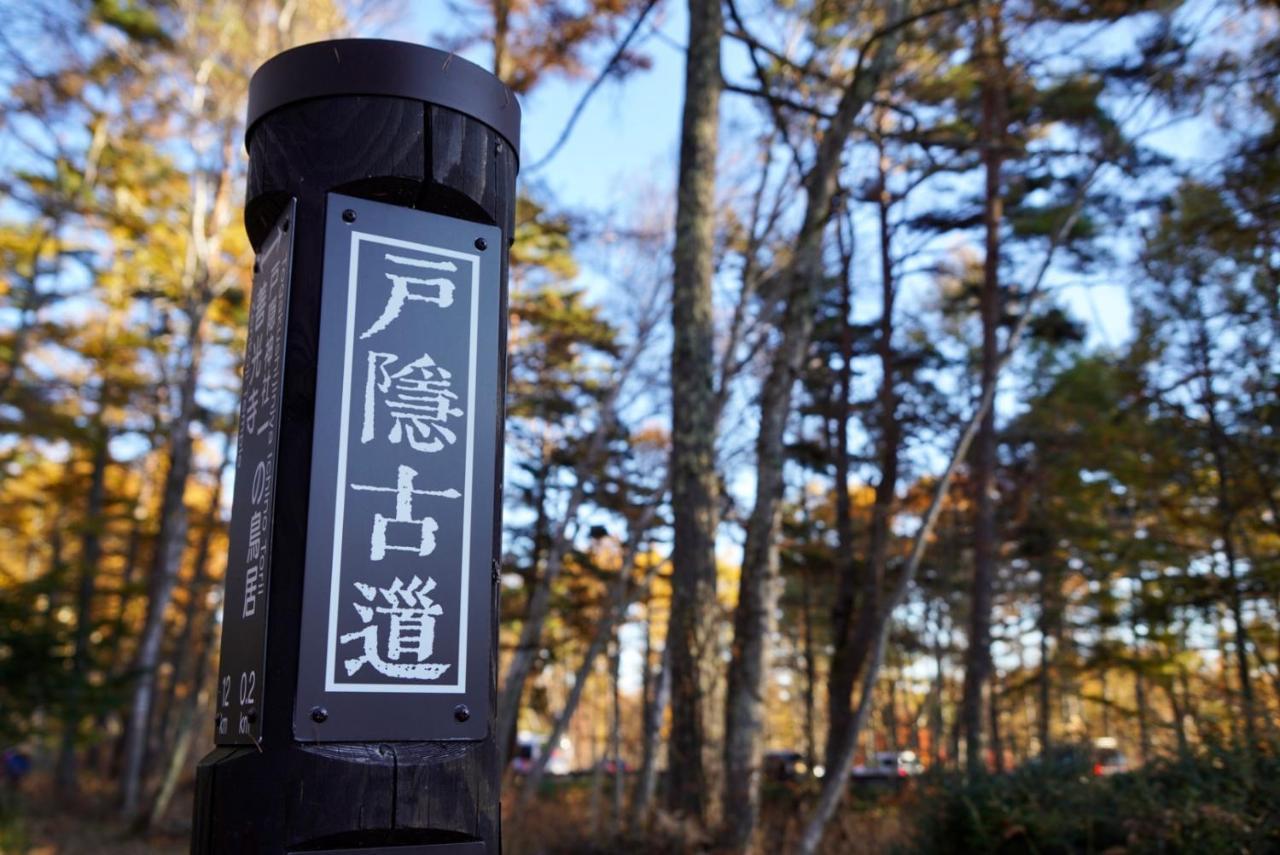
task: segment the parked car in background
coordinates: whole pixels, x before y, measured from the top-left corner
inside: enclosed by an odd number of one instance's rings
[[[521,775],[529,773],[546,750],[545,737],[539,735],[522,732],[518,737],[511,763],[513,771]],[[564,751],[559,747],[553,750],[547,762],[545,772],[551,776],[569,774],[570,765]],[[566,740],[561,740],[563,746]]]
[[[1120,751],[1116,739],[1109,737],[1102,737],[1094,741],[1091,759],[1091,771],[1093,775],[1098,776],[1110,775],[1127,772],[1129,768],[1125,755]]]
[[[1127,759],[1119,749],[1117,741],[1110,737],[1102,737],[1091,742],[1079,742],[1055,744],[1047,751],[1023,764],[1022,768],[1033,771],[1043,771],[1066,776],[1106,776],[1129,771]]]
[[[762,769],[764,776],[767,780],[780,781],[792,781],[797,780],[808,775],[810,770],[801,753],[794,751],[781,750],[767,752],[763,759]]]
[[[914,752],[913,751],[879,752],[874,755],[870,764],[858,765],[851,771],[854,778],[904,778],[922,774],[925,768]]]
[[[521,735],[518,739],[512,757],[511,764],[513,771],[519,774],[528,774],[542,754],[542,741],[534,738]]]
[[[634,771],[625,759],[621,759],[614,757],[608,757],[600,760],[601,769],[607,774],[613,774],[617,772],[628,774]]]

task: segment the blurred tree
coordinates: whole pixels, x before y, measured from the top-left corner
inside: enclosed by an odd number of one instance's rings
[[[519,490],[524,504],[535,512],[532,524],[523,537],[522,587],[525,591],[517,640],[510,655],[502,683],[498,719],[499,744],[509,752],[515,741],[521,698],[541,648],[542,628],[551,610],[553,586],[582,527],[581,514],[617,429],[615,408],[619,385],[626,377],[618,375],[616,329],[602,318],[598,308],[587,304],[581,291],[556,284],[512,295],[510,340],[517,356],[510,365],[508,414],[517,446],[523,446],[518,465],[530,478]]]

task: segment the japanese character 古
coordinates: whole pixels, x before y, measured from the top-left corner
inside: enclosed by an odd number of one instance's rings
[[[433,680],[450,668],[449,664],[427,663],[433,652],[435,618],[443,613],[441,606],[432,600],[428,594],[436,587],[436,582],[428,577],[425,583],[415,575],[407,586],[397,576],[389,588],[378,588],[361,583],[354,583],[361,597],[353,605],[365,626],[360,630],[340,636],[342,644],[362,640],[362,655],[343,661],[349,677],[368,663],[380,674],[401,679]],[[384,657],[378,631],[383,622],[375,619],[375,615],[387,615],[387,638]],[[374,608],[378,593],[388,605]]]
[[[414,301],[437,305],[444,309],[452,305],[455,286],[448,278],[427,278],[388,271],[385,276],[392,282],[389,296],[381,314],[370,327],[360,334],[360,339],[367,339],[388,327],[400,314],[406,302]],[[392,263],[413,268],[446,272],[456,272],[457,265],[448,261],[428,261],[424,259],[388,254],[384,258]]]
[[[381,561],[389,551],[411,552],[423,558],[434,551],[436,543],[435,534],[439,526],[434,518],[427,516],[417,519],[413,518],[412,501],[413,495],[419,495],[453,499],[459,498],[461,494],[455,489],[437,490],[418,490],[413,487],[413,481],[418,473],[409,466],[399,465],[396,487],[387,487],[352,484],[351,489],[359,491],[396,493],[396,512],[393,518],[375,512],[371,540],[370,560]],[[398,543],[394,536],[398,531],[410,537],[409,543]]]
[[[361,436],[362,444],[374,440],[379,397],[390,412],[391,425],[388,435],[390,442],[398,445],[403,439],[415,450],[431,453],[457,441],[457,433],[448,426],[449,419],[463,416],[463,411],[456,405],[459,396],[451,389],[452,373],[435,362],[428,353],[392,371],[399,359],[396,355],[374,351],[368,354]]]

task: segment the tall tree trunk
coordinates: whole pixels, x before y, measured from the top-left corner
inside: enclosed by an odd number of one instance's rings
[[[149,497],[152,473],[144,471],[141,476],[143,482],[130,507],[130,524],[124,556],[124,564],[121,572],[115,613],[112,625],[112,641],[116,644],[123,643],[126,631],[126,620],[137,579],[139,566],[143,563],[142,555],[143,551],[144,529],[143,522]]]
[[[1246,744],[1253,750],[1257,745],[1256,706],[1248,651],[1249,639],[1244,613],[1244,599],[1238,568],[1238,561],[1234,530],[1236,513],[1231,486],[1232,475],[1227,453],[1227,440],[1217,413],[1218,398],[1213,383],[1209,335],[1202,313],[1198,319],[1198,341],[1203,383],[1203,396],[1207,417],[1210,447],[1217,483],[1217,514],[1224,561],[1227,570],[1228,604],[1232,618],[1235,661],[1240,690]]]
[[[641,654],[640,673],[641,682],[640,689],[641,708],[640,713],[640,765],[639,770],[642,774],[646,765],[650,760],[650,747],[647,743],[648,727],[656,692],[655,676],[653,666],[654,641],[651,585],[645,585],[644,590],[644,646]],[[633,789],[625,826],[632,831],[638,830],[643,813],[638,804],[640,797],[640,786],[638,782]]]
[[[805,679],[804,699],[805,763],[811,770],[817,762],[816,707],[816,689],[817,683],[816,656],[813,627],[812,578],[808,567],[801,567],[803,625],[803,659]]]
[[[509,83],[510,65],[507,53],[507,45],[509,34],[511,5],[509,0],[493,0],[493,38],[492,42],[494,74],[501,80]]]
[[[565,555],[571,549],[579,512],[587,496],[585,478],[579,477],[570,491],[563,515],[550,536],[544,570],[537,578],[530,593],[526,614],[517,643],[512,652],[499,693],[497,723],[497,741],[500,751],[500,768],[505,769],[510,759],[510,749],[514,746],[520,706],[524,689],[541,645],[542,630],[551,608],[553,585],[563,568]],[[589,471],[605,452],[606,438],[611,435],[617,417],[612,407],[622,378],[630,369],[629,361],[615,378],[615,388],[601,403],[600,424],[584,452],[580,471]]]
[[[1104,735],[1111,735],[1111,731],[1110,710],[1111,702],[1109,690],[1108,669],[1104,666],[1100,669],[1099,678],[1100,689],[1101,725],[1101,730]]]
[[[896,752],[901,748],[899,739],[900,733],[900,724],[898,686],[901,673],[900,667],[889,679],[889,693],[888,702],[885,706],[884,715],[884,721],[886,732],[886,750]]]
[[[150,751],[166,753],[175,740],[172,731],[174,715],[182,705],[176,693],[179,687],[188,684],[192,676],[198,669],[198,659],[203,654],[197,649],[195,629],[203,610],[202,606],[208,586],[207,573],[213,536],[218,521],[220,490],[215,488],[208,517],[201,529],[192,560],[192,574],[189,584],[181,629],[171,644],[169,678],[161,685],[158,679],[159,709],[155,716]]]
[[[850,390],[852,379],[852,285],[851,278],[853,247],[842,247],[843,263],[840,310],[840,345],[841,365],[834,406],[834,441],[831,445],[835,474],[834,485],[838,550],[836,560],[839,577],[835,602],[832,608],[832,632],[835,643],[829,675],[827,763],[834,759],[830,748],[839,741],[831,739],[831,734],[842,733],[847,727],[850,713],[848,695],[856,678],[856,663],[850,655],[848,641],[853,628],[853,614],[859,595],[857,582],[861,581],[863,608],[868,597],[876,597],[869,580],[872,572],[869,567],[864,567],[862,580],[858,578],[859,563],[856,559],[849,491],[849,444]]]
[[[553,586],[563,568],[566,553],[574,547],[572,541],[578,530],[579,512],[590,494],[586,477],[577,477],[569,492],[563,514],[547,537],[545,567],[533,580],[519,639],[511,654],[499,693],[496,735],[500,753],[500,768],[506,768],[514,744],[521,700],[525,686],[541,645],[542,630],[551,609]],[[578,474],[589,472],[604,460],[608,452],[608,439],[613,436],[618,417],[615,406],[627,379],[645,352],[643,335],[620,361],[612,378],[612,385],[601,398],[597,408],[598,422],[578,460]],[[545,509],[546,482],[540,486],[539,499],[540,514]],[[535,540],[535,568],[540,541]],[[539,518],[539,530],[547,521]]]
[[[859,112],[875,92],[896,54],[900,29],[876,42],[873,56],[849,82],[821,138],[812,169],[804,176],[805,211],[792,258],[781,275],[787,299],[778,330],[779,340],[760,392],[760,423],[756,446],[756,501],[747,523],[726,700],[725,771],[725,801],[735,807],[732,815],[726,814],[721,840],[728,849],[740,851],[748,846],[758,821],[763,685],[767,664],[767,642],[774,620],[778,590],[775,533],[783,487],[784,433],[790,409],[793,386],[810,342],[817,306],[825,281],[823,258],[824,232],[831,218],[842,155]],[[901,16],[901,0],[887,0],[886,20],[897,21]]]
[[[1001,694],[993,679],[989,694],[989,715],[990,735],[993,769],[996,774],[1003,774],[1005,770],[1003,753],[1004,749],[1001,722]]]
[[[200,637],[191,639],[193,667],[190,672],[190,688],[182,706],[171,749],[167,755],[169,759],[162,782],[150,812],[146,814],[145,827],[155,826],[161,821],[167,812],[183,772],[188,770],[187,760],[201,721],[199,714],[221,621],[217,619],[216,611],[211,611],[205,618],[204,629]],[[212,506],[216,513],[219,502],[215,499]]]
[[[162,500],[160,525],[148,587],[148,609],[134,662],[135,677],[124,743],[125,747],[124,766],[121,784],[123,817],[132,821],[138,814],[143,786],[148,729],[156,686],[156,669],[159,664],[165,627],[165,616],[179,572],[187,539],[188,517],[184,496],[191,466],[192,450],[191,426],[196,408],[194,396],[201,359],[200,322],[193,324],[189,355],[182,384],[180,408],[170,428],[169,459]]]
[[[851,696],[874,636],[876,620],[881,608],[898,474],[902,430],[897,416],[896,357],[893,340],[896,285],[892,257],[891,199],[887,185],[890,164],[882,148],[879,160],[878,214],[882,309],[878,326],[877,349],[881,370],[881,379],[877,395],[879,480],[875,489],[865,574],[856,624],[852,627],[835,620],[836,641],[828,681],[828,731],[826,765],[830,769],[837,760],[838,749],[851,723]]]
[[[930,769],[939,768],[943,757],[942,743],[944,724],[945,678],[943,652],[943,646],[941,638],[941,618],[939,617],[935,626],[932,639],[935,674],[930,719]]]
[[[1235,693],[1231,684],[1230,672],[1232,667],[1226,626],[1229,610],[1227,605],[1218,602],[1212,609],[1218,620],[1215,634],[1219,683],[1223,702],[1229,709],[1235,707]],[[1239,722],[1235,717],[1228,715],[1223,718],[1229,740],[1237,740],[1240,729]]]
[[[640,549],[639,541],[632,540],[627,546],[609,598],[603,608],[582,661],[577,670],[565,704],[555,718],[551,733],[546,743],[547,750],[535,759],[525,779],[516,805],[521,811],[535,795],[545,773],[551,754],[566,731],[577,709],[588,680],[598,658],[612,639],[616,625],[626,610],[629,599],[630,581]],[[651,514],[648,514],[638,529],[641,533],[647,527]]]
[[[1179,702],[1177,686],[1174,678],[1170,677],[1161,683],[1168,697],[1173,717],[1173,725],[1176,738],[1179,757],[1184,759],[1189,753],[1189,743],[1186,728],[1186,713],[1183,705]]]
[[[1189,721],[1193,726],[1197,741],[1201,741],[1203,732],[1198,723],[1200,719],[1199,715],[1200,709],[1196,694],[1192,692],[1189,670],[1183,665],[1179,663],[1178,672],[1178,686],[1181,690],[1183,715],[1180,720],[1184,736],[1182,746],[1183,756],[1188,756],[1191,735],[1187,730],[1186,726]]]
[[[1017,690],[1015,704],[1010,710],[1010,718],[1012,725],[1009,731],[1009,745],[1013,762],[1018,764],[1032,756],[1031,749],[1036,739],[1037,728],[1036,703],[1031,694],[1024,690]],[[1027,659],[1027,647],[1020,619],[1014,623],[1017,636],[1017,675],[1030,675],[1032,671]],[[1021,726],[1017,725],[1020,712]],[[1010,687],[1010,691],[1015,691],[1015,687]]]
[[[524,590],[528,592],[520,619],[522,628],[530,623],[534,600],[533,594],[539,582],[540,573],[545,572],[543,561],[550,539],[550,523],[547,505],[548,484],[551,468],[548,462],[548,442],[544,439],[541,445],[541,458],[535,479],[533,501],[536,513],[532,531],[532,543],[527,570],[520,573]],[[505,692],[500,697],[497,737],[500,756],[499,768],[504,771],[515,751],[517,738],[518,709],[508,725],[501,714],[502,704],[507,702]]]
[[[620,644],[615,632],[609,648],[611,703],[611,728],[609,758],[613,764],[612,772],[611,831],[615,836],[621,828],[624,790],[623,783],[623,765],[621,735],[622,728],[621,707],[620,673],[621,667]]]
[[[1037,719],[1039,750],[1042,755],[1047,754],[1051,746],[1051,702],[1052,680],[1049,657],[1049,642],[1051,614],[1049,602],[1050,590],[1046,569],[1042,566],[1040,574],[1039,650],[1039,663],[1037,683],[1037,694],[1038,706]]]
[[[126,625],[139,567],[143,562],[142,558],[144,534],[143,519],[149,491],[152,482],[151,473],[143,469],[139,491],[134,497],[130,510],[130,524],[117,594],[110,638],[113,645],[124,645],[127,629]],[[127,731],[122,727],[122,734],[108,745],[95,747],[94,752],[100,757],[95,766],[104,777],[117,778],[120,773]],[[122,716],[114,711],[102,714],[99,724],[99,732],[108,731],[107,720],[118,721]],[[125,661],[117,665],[118,671],[114,676],[119,679],[128,679],[132,661]]]
[[[720,0],[690,0],[688,41],[678,176],[672,306],[673,345],[671,366],[672,452],[670,464],[674,518],[672,601],[668,639],[672,677],[672,716],[668,768],[680,772],[669,776],[668,802],[671,809],[700,825],[706,821],[705,730],[709,713],[706,694],[717,665],[714,615],[716,584],[714,547],[717,525],[716,431],[714,333],[712,282],[714,260],[715,184],[721,87],[720,50],[723,22]]]
[[[175,728],[171,726],[173,714],[184,706],[179,702],[175,689],[186,684],[193,691],[198,691],[205,666],[206,653],[195,631],[205,610],[203,606],[212,583],[209,577],[209,566],[215,534],[222,528],[222,491],[225,473],[230,467],[229,453],[235,442],[235,433],[224,435],[223,458],[220,466],[213,470],[214,483],[194,554],[191,577],[182,630],[173,647],[171,675],[163,693],[167,698],[156,727],[155,747],[162,753],[170,754],[180,738],[183,726],[180,720]]]
[[[608,736],[600,730],[600,721],[597,717],[593,722],[593,759],[588,806],[588,814],[591,839],[601,839],[601,802],[603,794],[605,768],[608,749]],[[596,702],[594,711],[597,715],[604,717],[606,732],[608,728],[607,708],[601,701]]]
[[[1137,715],[1139,731],[1139,754],[1140,762],[1144,765],[1150,761],[1152,753],[1149,718],[1150,714],[1147,708],[1147,701],[1146,682],[1140,660],[1133,668],[1135,702],[1137,709]]]
[[[90,630],[93,619],[96,575],[99,569],[105,495],[105,473],[109,462],[108,435],[100,415],[94,433],[92,467],[84,527],[81,539],[80,570],[76,606],[77,620],[74,638],[73,667],[73,685],[65,719],[56,767],[55,785],[61,797],[73,797],[78,789],[76,774],[76,742],[80,724],[85,712],[82,699],[84,682],[87,678]]]
[[[777,548],[774,537],[783,486],[785,454],[782,440],[785,422],[790,410],[791,388],[794,375],[790,364],[778,363],[762,391],[760,439],[757,443],[757,500],[748,524],[737,607],[734,612],[734,634],[725,711],[726,731],[724,749],[725,776],[723,844],[732,851],[747,849],[759,814],[760,736],[763,723],[763,694],[767,667],[767,645],[775,630],[779,589]]]
[[[966,456],[984,418],[993,403],[994,389],[980,398],[977,409],[963,430],[946,468],[934,486],[930,504],[912,540],[911,552],[876,623],[877,628],[866,666],[861,674],[859,698],[851,724],[838,753],[838,763],[827,771],[817,805],[806,820],[798,851],[810,855],[816,851],[825,828],[845,791],[847,778],[852,767],[858,737],[869,717],[873,701],[874,690],[884,659],[893,611],[901,604],[914,580],[939,517],[959,463]],[[1011,337],[1011,347],[1016,344],[1023,326],[1019,325]]]
[[[630,826],[637,831],[646,823],[650,806],[653,802],[658,778],[657,754],[662,722],[671,693],[670,645],[666,643],[660,655],[656,673],[649,678],[653,684],[651,697],[647,697],[643,731],[642,758],[632,806]]]
[[[971,611],[961,716],[963,723],[967,769],[971,775],[984,770],[983,709],[991,669],[990,632],[996,552],[994,481],[997,448],[993,406],[984,415],[975,444],[973,466],[974,518],[974,566],[971,594]],[[1003,137],[1002,89],[1004,72],[999,33],[999,4],[991,3],[983,13],[987,19],[983,39],[984,68],[981,89],[982,113],[982,141],[985,176],[984,212],[985,250],[980,306],[982,332],[981,389],[984,396],[992,392],[997,379],[999,307],[1000,228],[1002,217],[1001,176]]]

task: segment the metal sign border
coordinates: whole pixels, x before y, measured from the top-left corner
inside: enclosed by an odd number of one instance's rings
[[[494,538],[495,493],[502,479],[496,465],[502,429],[501,381],[506,359],[498,350],[500,328],[502,233],[497,227],[332,193],[327,196],[312,465],[299,663],[293,719],[294,737],[300,742],[482,740],[488,735],[495,680],[491,665]],[[465,584],[460,590],[467,611],[460,617],[459,680],[453,686],[369,684],[367,688],[332,682],[334,574],[342,572],[336,556],[337,496],[340,478],[339,448],[345,458],[353,366],[348,339],[353,326],[360,243],[367,241],[418,246],[473,262],[471,359],[468,464],[473,473],[465,511],[470,523],[464,543],[469,549]],[[497,387],[491,396],[484,389],[490,381]],[[474,253],[458,248],[476,246]]]

